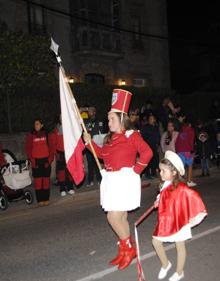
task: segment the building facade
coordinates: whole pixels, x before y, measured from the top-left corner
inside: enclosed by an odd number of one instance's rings
[[[37,34],[49,34],[60,46],[60,52],[66,72],[77,82],[99,83],[123,85],[130,85],[140,87],[146,86],[161,88],[170,88],[169,48],[167,34],[167,21],[166,0],[160,0],[65,0],[61,1],[55,0],[36,0],[30,1],[26,0],[0,0],[0,21],[6,23],[9,29]]]

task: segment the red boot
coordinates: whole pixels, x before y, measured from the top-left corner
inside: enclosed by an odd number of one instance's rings
[[[123,241],[124,240],[119,240],[117,244],[118,244],[118,255],[112,260],[110,262],[111,265],[118,265],[122,260],[124,256]]]
[[[120,263],[119,264],[118,269],[122,270],[123,269],[129,266],[132,261],[136,256],[136,248],[133,244],[130,236],[128,239],[122,240],[123,242],[122,246],[123,248],[124,254],[122,259]]]

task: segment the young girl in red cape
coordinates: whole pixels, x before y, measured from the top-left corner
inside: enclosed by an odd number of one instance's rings
[[[163,246],[163,242],[175,242],[177,253],[177,264],[175,272],[169,279],[169,281],[178,281],[184,278],[184,268],[186,257],[185,240],[192,238],[191,229],[193,227],[201,222],[207,214],[206,208],[198,192],[188,187],[181,178],[186,173],[182,161],[178,155],[171,151],[167,151],[164,158],[160,162],[159,166],[161,179],[163,183],[161,187],[160,192],[154,204],[158,209],[158,222],[155,230],[153,234],[153,238],[152,242],[161,263],[161,268],[158,275],[158,279],[164,279],[172,266],[171,262],[168,259]]]

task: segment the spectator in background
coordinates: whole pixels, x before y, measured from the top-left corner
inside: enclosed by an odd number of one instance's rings
[[[215,156],[217,168],[219,168],[220,166],[220,131],[218,131],[216,135],[216,143]]]
[[[137,107],[135,110],[131,110],[129,116],[132,126],[136,129],[140,129],[140,123],[139,114],[139,110]]]
[[[35,119],[34,124],[34,129],[27,135],[25,145],[25,150],[28,158],[31,162],[32,168],[32,173],[34,180],[34,184],[37,202],[39,203],[39,206],[44,206],[49,204],[50,190],[50,184],[51,164],[53,160],[53,146],[52,135],[47,132],[44,128],[43,120],[39,119]]]
[[[164,97],[162,104],[158,109],[157,112],[157,116],[158,120],[162,125],[164,132],[167,128],[168,120],[177,116],[175,115],[180,111],[180,107],[174,107],[173,103],[170,98],[171,97]]]
[[[56,176],[60,189],[60,193],[61,197],[66,196],[66,192],[68,192],[68,194],[72,195],[75,193],[73,187],[73,180],[68,170],[67,169],[64,150],[64,146],[63,133],[61,117],[60,115],[57,122],[57,125],[53,132],[52,137],[53,135],[53,143],[54,153],[56,160]]]
[[[153,104],[151,100],[147,100],[141,108],[140,117],[140,127],[142,127],[146,125],[147,124],[147,120],[150,115],[154,115]]]
[[[88,105],[84,105],[82,108],[81,106],[79,110],[80,110],[81,119],[82,118],[84,120],[88,119]]]
[[[197,184],[192,181],[192,171],[194,155],[194,150],[195,132],[191,125],[191,123],[185,118],[184,120],[176,141],[176,152],[182,160],[185,166],[189,167],[188,168],[187,178],[187,182],[188,186],[192,187],[196,185]]]
[[[0,142],[0,168],[6,164],[6,163],[3,152],[2,151],[2,146]]]
[[[209,110],[209,119],[213,121],[217,120],[215,119],[220,119],[220,107],[218,99],[214,99],[212,102],[212,103]]]
[[[150,115],[148,118],[148,122],[140,131],[143,138],[148,144],[152,150],[153,152],[153,156],[151,160],[145,170],[145,175],[148,179],[152,179],[157,176],[157,173],[159,165],[159,155],[158,150],[160,142],[160,135],[159,128],[156,122],[156,119],[154,115]]]
[[[168,121],[167,131],[165,131],[162,135],[160,142],[162,152],[164,153],[168,150],[175,152],[175,145],[178,134],[178,133],[175,129],[174,123],[171,119],[170,121]]]
[[[201,131],[197,139],[197,152],[199,156],[201,164],[202,173],[201,176],[208,176],[210,175],[209,170],[209,159],[211,154],[211,150],[210,143],[209,141],[207,132],[203,131]]]
[[[103,133],[103,122],[97,120],[96,115],[96,108],[91,106],[88,109],[88,119],[85,120],[85,125],[88,132],[91,136],[93,139],[94,135],[98,135],[99,133]],[[98,168],[93,156],[91,152],[90,152],[87,148],[85,152],[86,154],[87,162],[88,166],[87,183],[87,187],[90,187],[94,185],[94,177],[96,174],[96,178],[98,185],[101,181],[101,175]]]

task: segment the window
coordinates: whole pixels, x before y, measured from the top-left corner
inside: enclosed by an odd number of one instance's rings
[[[101,44],[100,37],[100,33],[98,32],[93,31],[90,33],[91,39],[91,47],[95,49],[99,49],[100,47],[100,42]]]
[[[135,41],[139,41],[141,38],[140,34],[141,30],[141,22],[140,17],[135,16],[131,18],[133,19],[131,21],[132,25],[132,30],[135,32],[133,38]]]
[[[103,49],[111,49],[111,44],[112,46],[111,41],[110,34],[108,33],[103,33],[102,36],[102,45]]]
[[[146,79],[142,78],[137,78],[133,79],[133,85],[136,87],[145,87],[146,85]]]
[[[120,9],[119,1],[117,0],[112,0],[112,27],[116,27],[114,28],[120,27],[120,23],[119,19]]]
[[[83,30],[85,31],[82,31],[82,39],[81,43],[82,41],[82,46],[85,46],[83,47],[88,46],[88,34],[87,30]]]
[[[85,75],[85,81],[86,83],[97,84],[104,84],[105,80],[104,76],[99,74],[93,73],[89,73]]]
[[[143,42],[141,36],[141,18],[137,16],[133,16],[131,20],[131,25],[132,31],[136,32],[133,35],[133,48],[139,48],[139,49],[143,48]]]
[[[32,33],[38,34],[42,34],[46,32],[45,21],[44,9],[42,7],[30,4],[29,2],[28,4],[28,9],[29,31]]]

